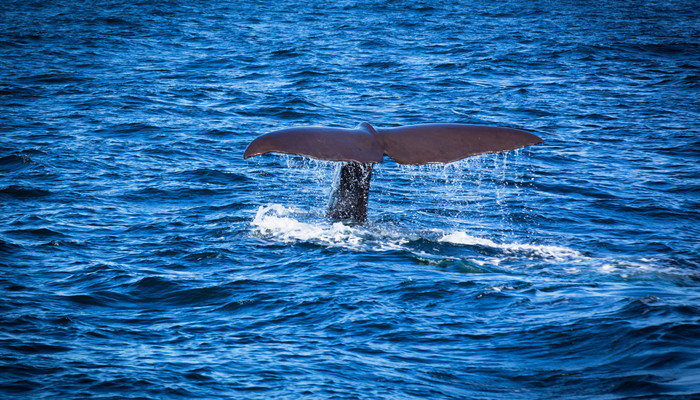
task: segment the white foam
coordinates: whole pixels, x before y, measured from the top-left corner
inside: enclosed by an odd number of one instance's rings
[[[628,278],[648,274],[659,274],[682,275],[686,274],[683,270],[666,265],[660,260],[652,258],[641,258],[637,260],[633,259],[607,259],[599,268],[599,272],[609,274],[618,275],[623,278]]]
[[[580,252],[565,247],[555,246],[514,243],[498,243],[490,239],[470,235],[464,232],[446,233],[440,230],[431,230],[426,232],[409,234],[384,230],[378,227],[350,226],[341,223],[319,222],[316,217],[297,209],[290,208],[275,204],[259,207],[251,224],[255,235],[288,243],[297,242],[307,242],[325,245],[355,248],[363,247],[368,250],[382,251],[387,250],[407,250],[405,244],[409,242],[409,236],[422,237],[429,236],[441,238],[437,241],[463,245],[472,245],[493,248],[509,254],[549,259],[556,261],[568,261],[585,258]],[[309,222],[304,222],[303,218],[314,218]]]
[[[337,247],[370,252],[391,251],[405,251],[421,259],[434,260],[430,264],[438,265],[445,257],[440,251],[436,254],[428,250],[415,248],[410,243],[423,237],[427,240],[460,245],[475,246],[496,250],[496,254],[465,254],[470,262],[483,267],[491,266],[508,269],[514,259],[539,260],[534,264],[538,270],[543,267],[542,262],[548,265],[547,270],[556,274],[577,275],[583,273],[593,273],[626,277],[659,272],[656,264],[663,264],[661,260],[647,259],[624,259],[587,256],[576,250],[567,247],[526,243],[501,243],[488,238],[471,235],[462,231],[448,232],[438,229],[411,231],[399,225],[375,225],[349,226],[338,222],[332,223],[323,218],[319,214],[275,204],[259,206],[251,223],[252,235],[274,242],[289,243],[314,243],[322,246]],[[665,269],[664,273],[678,273],[678,271]],[[524,267],[519,265],[518,272]]]
[[[274,204],[259,207],[251,224],[256,235],[267,238],[272,238],[286,243],[299,242],[310,242],[328,245],[338,245],[352,247],[358,247],[363,237],[361,229],[345,225],[341,223],[323,224],[302,222],[293,216],[301,215],[302,211]]]
[[[455,232],[450,234],[446,234],[438,241],[464,245],[470,245],[494,248],[514,255],[519,254],[525,254],[536,257],[552,259],[556,261],[564,261],[585,258],[583,254],[575,250],[565,247],[559,246],[513,243],[498,243],[492,240],[469,235],[464,232]]]

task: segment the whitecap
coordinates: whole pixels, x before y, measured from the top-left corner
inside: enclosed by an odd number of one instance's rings
[[[445,234],[438,240],[441,242],[446,242],[454,244],[487,247],[494,248],[513,255],[528,255],[532,257],[551,259],[555,261],[569,261],[575,259],[582,259],[586,257],[580,252],[563,246],[543,245],[523,243],[498,243],[490,239],[473,236],[463,232],[454,232],[449,234]]]

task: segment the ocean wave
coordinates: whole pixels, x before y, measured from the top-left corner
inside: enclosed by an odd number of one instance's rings
[[[0,170],[5,172],[14,171],[21,169],[27,166],[35,163],[31,158],[25,155],[8,155],[10,156],[0,157]]]
[[[0,195],[5,195],[17,199],[21,200],[30,199],[48,196],[52,194],[52,192],[48,190],[32,187],[28,187],[16,185],[11,185],[0,190]]]

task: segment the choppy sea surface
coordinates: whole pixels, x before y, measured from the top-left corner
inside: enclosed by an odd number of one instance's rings
[[[700,397],[700,3],[683,1],[326,1],[4,1],[0,3],[0,397],[6,399],[377,398],[572,399],[687,399]],[[364,120],[381,127],[437,122],[495,125],[527,130],[541,136],[546,143],[506,154],[481,156],[446,165],[400,166],[388,158],[374,169],[367,224],[352,227],[326,220],[324,214],[336,165],[297,157],[268,155],[242,160],[243,150],[252,139],[271,130],[308,125],[352,127]]]

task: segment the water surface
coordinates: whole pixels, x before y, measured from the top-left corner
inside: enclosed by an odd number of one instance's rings
[[[466,398],[495,399],[584,398],[692,398],[700,394],[699,123],[700,11],[698,5],[679,1],[545,2],[428,1],[254,2],[32,2],[9,0],[0,5],[0,388],[3,398]],[[323,218],[335,165],[293,156],[265,156],[243,161],[243,150],[254,137],[272,130],[305,125],[352,127],[363,120],[379,127],[436,122],[496,125],[527,130],[541,136],[546,143],[507,154],[480,156],[444,166],[402,167],[388,158],[374,170],[367,225],[346,227]]]

